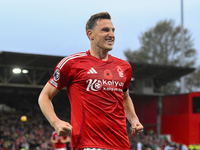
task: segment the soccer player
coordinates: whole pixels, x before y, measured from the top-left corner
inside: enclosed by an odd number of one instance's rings
[[[54,150],[67,150],[66,147],[66,143],[70,141],[70,140],[69,136],[65,135],[67,136],[60,136],[54,131],[53,130],[50,140],[53,144],[54,148]]]
[[[137,133],[143,132],[143,127],[138,118],[135,112],[134,106],[130,97],[128,88],[132,77],[132,69],[130,64],[123,60],[108,54],[113,48],[115,37],[114,33],[115,29],[111,20],[110,14],[106,12],[101,12],[90,17],[86,24],[86,33],[90,41],[90,49],[85,52],[80,52],[64,58],[57,64],[54,73],[41,92],[39,99],[40,108],[47,119],[59,135],[64,136],[71,133],[72,150],[98,150],[102,149],[117,150],[130,150],[128,135],[126,129],[126,117],[131,124],[132,128]],[[51,101],[56,94],[66,86],[71,106],[71,124],[59,119],[56,115]]]

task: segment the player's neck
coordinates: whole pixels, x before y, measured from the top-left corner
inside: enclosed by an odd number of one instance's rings
[[[107,61],[108,59],[108,51],[99,50],[95,50],[91,48],[90,49],[90,54],[95,57],[103,61]]]

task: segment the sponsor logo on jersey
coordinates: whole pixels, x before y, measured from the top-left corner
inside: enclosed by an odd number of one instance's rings
[[[117,71],[120,77],[123,78],[123,71],[120,66],[117,66]]]
[[[86,89],[88,91],[92,90],[93,91],[99,91],[102,87],[102,81],[100,80],[95,79],[94,81],[91,79],[89,79],[85,82],[89,84],[88,85]]]
[[[111,79],[113,76],[110,70],[105,70],[104,73],[104,77],[108,79]]]
[[[119,91],[122,92],[122,88],[124,85],[124,83],[122,82],[117,81],[113,80],[108,80],[102,79],[104,80],[93,79],[95,80],[91,79],[89,79],[85,82],[88,83],[86,90],[87,91],[98,91],[102,89],[103,86],[103,90],[115,91]]]
[[[57,81],[60,79],[60,73],[59,69],[57,69],[54,74],[54,80]]]
[[[97,72],[93,67],[86,73],[89,74],[97,74]]]

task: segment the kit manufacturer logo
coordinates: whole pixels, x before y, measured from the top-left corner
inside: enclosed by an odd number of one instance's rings
[[[93,67],[86,73],[89,74],[97,74],[97,72]]]

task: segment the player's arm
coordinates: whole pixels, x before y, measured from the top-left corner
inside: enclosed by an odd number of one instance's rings
[[[60,91],[58,90],[50,84],[48,82],[44,87],[40,94],[38,101],[40,108],[44,115],[47,119],[51,125],[54,128],[58,135],[62,136],[66,136],[67,134],[71,133],[72,129],[72,126],[67,122],[60,120],[57,116],[54,110],[52,102],[53,97]]]
[[[129,90],[128,89],[125,93],[124,91],[124,105],[126,116],[126,117],[132,126],[133,131],[134,130],[136,130],[137,133],[139,133],[143,132],[143,126],[140,122],[139,119],[136,114],[133,103],[129,94]]]
[[[59,141],[57,140],[52,138],[54,137],[51,137],[50,140],[52,143],[57,143]]]

